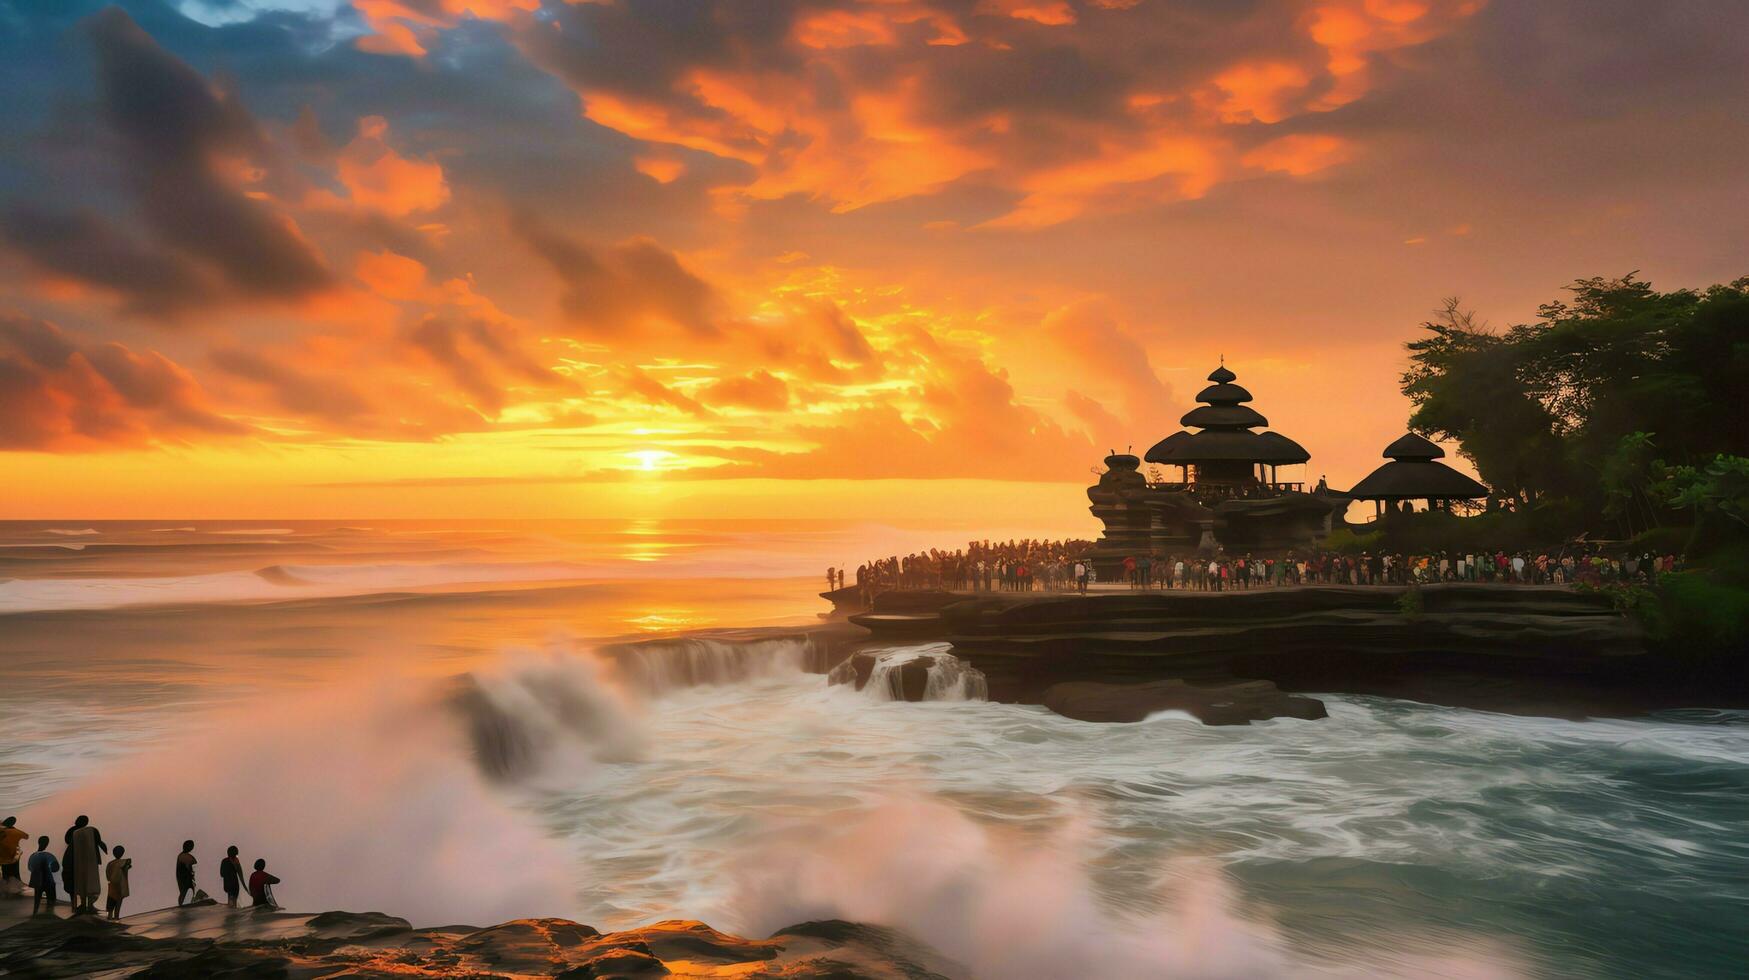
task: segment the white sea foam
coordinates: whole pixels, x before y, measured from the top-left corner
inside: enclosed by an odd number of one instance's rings
[[[54,831],[81,810],[138,856],[136,894],[163,894],[174,843],[193,835],[210,864],[233,840],[287,877],[280,896],[300,908],[376,908],[430,923],[561,913],[607,929],[684,916],[750,934],[826,915],[894,925],[929,942],[980,977],[1503,977],[1539,972],[1510,948],[1449,922],[1442,934],[1390,925],[1396,904],[1425,902],[1425,879],[1393,880],[1394,868],[1461,875],[1493,892],[1527,875],[1546,875],[1551,889],[1617,852],[1678,864],[1733,844],[1702,812],[1650,811],[1599,776],[1637,760],[1689,769],[1749,765],[1740,726],[1632,722],[1580,725],[1357,698],[1333,698],[1327,723],[1275,722],[1216,729],[1162,717],[1131,725],[1086,725],[1030,707],[966,700],[893,705],[800,671],[814,652],[790,639],[751,644],[685,641],[632,648],[601,659],[565,647],[510,654],[459,683],[412,683],[402,676],[358,676],[345,687],[228,712],[188,741],[117,762],[88,783],[24,814],[24,826]],[[1240,884],[1283,867],[1298,875],[1276,896]],[[1365,925],[1333,903],[1353,891],[1371,907]],[[1647,876],[1642,887],[1693,890],[1692,878]],[[1305,898],[1297,934],[1274,903]],[[1334,929],[1321,944],[1304,941],[1307,917]]]

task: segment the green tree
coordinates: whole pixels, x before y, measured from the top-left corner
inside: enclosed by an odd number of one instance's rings
[[[1523,383],[1522,349],[1510,334],[1498,334],[1481,325],[1452,298],[1423,327],[1429,335],[1407,343],[1412,368],[1403,376],[1403,389],[1415,406],[1408,426],[1422,435],[1459,442],[1460,453],[1474,464],[1481,479],[1501,496],[1514,498],[1523,505],[1534,505],[1541,494],[1562,490],[1560,422]]]
[[[1699,291],[1659,292],[1633,274],[1580,280],[1569,287],[1570,298],[1541,306],[1538,321],[1497,332],[1480,325],[1452,299],[1424,327],[1426,334],[1408,343],[1411,364],[1402,386],[1414,405],[1409,427],[1425,435],[1457,441],[1482,478],[1500,495],[1532,507],[1553,496],[1577,510],[1592,527],[1632,531],[1658,524],[1671,511],[1648,494],[1656,464],[1699,467],[1720,454],[1749,457],[1749,307],[1749,277]]]

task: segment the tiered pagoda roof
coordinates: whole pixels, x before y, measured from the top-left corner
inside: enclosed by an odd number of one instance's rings
[[[1348,493],[1352,498],[1392,501],[1430,499],[1472,499],[1486,496],[1489,492],[1486,486],[1438,461],[1445,455],[1441,448],[1423,437],[1410,433],[1391,443],[1382,454],[1390,460],[1356,484]]]
[[[1183,466],[1240,462],[1282,465],[1306,463],[1310,454],[1293,440],[1272,431],[1254,432],[1250,430],[1269,425],[1265,417],[1244,403],[1252,401],[1252,395],[1238,384],[1233,372],[1221,365],[1207,377],[1211,383],[1195,397],[1201,405],[1181,417],[1181,425],[1201,431],[1178,431],[1157,443],[1145,455],[1146,462]]]

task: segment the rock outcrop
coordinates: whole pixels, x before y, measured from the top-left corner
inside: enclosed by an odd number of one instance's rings
[[[1184,711],[1208,725],[1239,725],[1279,717],[1313,720],[1328,716],[1324,704],[1315,698],[1286,694],[1267,681],[1241,681],[1228,684],[1194,685],[1175,679],[1133,684],[1109,684],[1094,682],[1068,682],[1055,684],[1044,692],[1043,705],[1059,715],[1088,722],[1137,722],[1157,712],[1172,710]]]
[[[881,642],[947,641],[953,655],[986,677],[988,700],[1041,705],[1052,686],[1072,682],[1132,685],[1175,680],[1202,687],[1265,679],[1288,692],[1334,692],[1388,696],[1493,711],[1562,717],[1628,716],[1659,708],[1719,703],[1715,685],[1674,658],[1654,654],[1640,623],[1612,608],[1607,596],[1563,587],[1443,582],[1418,587],[1321,585],[1229,591],[1100,591],[1089,593],[886,593],[877,598],[875,612],[851,618]]]
[[[445,977],[481,979],[547,977],[581,980],[588,978],[731,977],[752,980],[944,980],[966,972],[927,948],[892,930],[837,921],[802,923],[759,941],[725,934],[697,921],[673,920],[608,934],[565,919],[521,919],[482,929],[466,925],[414,930],[406,921],[375,913],[329,912],[317,916],[218,908],[193,910],[160,910],[111,923],[95,917],[27,919],[0,931],[0,975],[34,978],[73,978],[107,974],[163,980],[223,977],[238,980],[301,980],[320,977],[372,978]]]
[[[911,701],[924,701],[926,696],[930,671],[936,664],[935,657],[919,656],[892,668],[899,678],[895,692],[898,700]],[[873,675],[879,659],[875,653],[859,652],[848,657],[848,669],[835,672],[829,676],[833,682],[847,682],[853,684],[855,690],[861,691],[865,689]]]

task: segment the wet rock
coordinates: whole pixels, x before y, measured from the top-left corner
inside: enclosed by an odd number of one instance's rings
[[[927,948],[893,931],[841,922],[805,923],[763,940],[735,937],[693,920],[673,920],[605,935],[588,926],[562,919],[523,919],[483,929],[463,926],[410,930],[402,919],[377,913],[238,915],[228,909],[183,909],[148,912],[117,923],[44,917],[0,929],[0,975],[34,978],[79,978],[101,975],[171,980],[218,978],[225,980],[391,980],[398,977],[537,978],[652,980],[675,973],[690,976],[731,976],[751,980],[928,980],[965,975]]]
[[[461,938],[453,945],[456,951],[497,969],[520,973],[554,974],[568,966],[566,951],[598,938],[601,934],[591,927],[563,919],[543,918],[515,920],[481,930]]]
[[[1137,722],[1158,711],[1183,710],[1209,725],[1242,725],[1278,717],[1314,720],[1328,716],[1323,703],[1310,697],[1286,694],[1269,681],[1243,681],[1223,684],[1193,685],[1181,680],[1164,680],[1135,684],[1109,684],[1093,682],[1065,682],[1052,685],[1044,692],[1043,705],[1057,714],[1088,722]]]
[[[860,691],[866,687],[876,664],[876,657],[869,653],[856,653],[847,659],[848,671],[841,669],[834,671],[829,677],[830,683],[852,683],[855,690]]]
[[[596,980],[600,978],[636,978],[665,976],[671,973],[662,962],[649,952],[630,948],[621,948],[593,957],[581,964],[558,974],[557,980]]]
[[[894,668],[887,683],[893,683],[892,679],[895,675],[897,686],[894,692],[896,699],[908,701],[922,701],[926,697],[930,670],[938,663],[934,657],[920,656]],[[870,653],[855,653],[829,676],[829,683],[852,683],[857,691],[864,690],[872,678],[878,662],[877,655]]]
[[[963,968],[946,960],[930,948],[891,928],[832,919],[809,921],[781,929],[770,937],[773,941],[788,942],[798,939],[814,940],[826,944],[833,953],[796,964],[794,976],[813,978],[855,978],[875,976],[894,976],[912,980],[941,980],[965,974]]]
[[[312,935],[328,938],[355,941],[367,939],[377,939],[411,931],[411,925],[407,920],[377,912],[358,913],[341,911],[331,911],[312,916],[305,925]]]
[[[773,959],[783,948],[775,943],[752,941],[720,932],[701,922],[693,920],[666,920],[649,926],[616,933],[616,937],[636,938],[646,944],[650,951],[664,961],[675,960],[701,961],[719,963],[739,963]]]
[[[928,682],[929,673],[936,663],[935,658],[923,656],[905,663],[898,668],[899,684],[899,692],[902,700],[914,702],[924,700]]]
[[[264,957],[252,951],[228,948],[215,945],[184,958],[159,961],[131,976],[140,980],[283,980],[290,977],[291,960],[279,957]]]

